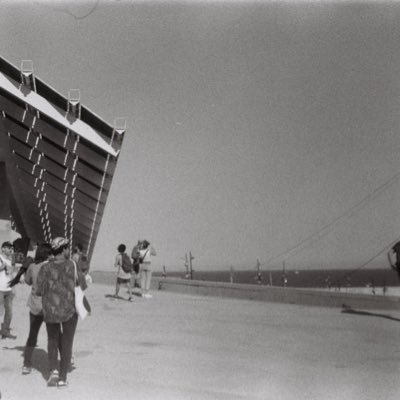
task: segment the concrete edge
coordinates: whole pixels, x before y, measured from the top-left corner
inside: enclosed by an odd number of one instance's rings
[[[400,297],[392,296],[378,296],[363,294],[347,293],[301,289],[297,288],[289,288],[273,287],[262,285],[239,284],[219,282],[153,277],[152,286],[155,289],[187,294],[220,297],[225,297],[270,302],[274,302],[314,306],[363,309],[400,310]]]

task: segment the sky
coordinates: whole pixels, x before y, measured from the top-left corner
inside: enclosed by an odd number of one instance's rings
[[[80,88],[82,103],[109,123],[120,117],[127,118],[127,129],[92,260],[92,269],[111,271],[118,244],[125,243],[129,251],[139,238],[147,238],[159,253],[154,259],[155,268],[183,269],[184,254],[192,251],[194,269],[255,268],[257,258],[264,269],[285,267],[289,269],[388,267],[384,256],[389,245],[400,238],[398,205],[400,197],[399,127],[400,115],[400,3],[377,1],[157,1],[19,1],[0,2],[0,47],[2,56],[17,66],[25,59],[32,59],[36,75],[67,97],[70,88]]]

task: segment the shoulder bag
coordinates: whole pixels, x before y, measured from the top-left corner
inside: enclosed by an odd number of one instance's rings
[[[77,313],[82,320],[86,318],[89,313],[89,312],[85,306],[85,303],[88,303],[83,291],[78,281],[77,267],[75,262],[73,262],[74,264],[75,286],[74,284],[75,302],[75,308]]]

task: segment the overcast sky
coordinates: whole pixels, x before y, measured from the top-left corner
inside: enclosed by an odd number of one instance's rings
[[[129,251],[138,238],[147,238],[159,250],[155,263],[170,268],[181,263],[185,252],[192,250],[195,268],[240,265],[253,268],[258,257],[265,268],[280,267],[285,260],[287,268],[328,267],[356,268],[372,258],[385,268],[384,249],[400,237],[399,127],[400,114],[400,2],[301,1],[178,2],[84,1],[17,1],[0,3],[0,54],[18,67],[23,59],[33,59],[35,74],[66,96],[70,88],[81,88],[82,103],[111,124],[115,117],[126,117],[128,127],[92,261],[93,269],[111,269],[118,243],[126,243]]]

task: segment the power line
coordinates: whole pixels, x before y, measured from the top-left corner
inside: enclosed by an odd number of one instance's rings
[[[314,242],[320,239],[329,233],[330,229],[345,217],[350,217],[354,214],[356,210],[362,207],[382,192],[388,187],[393,185],[400,177],[400,171],[394,175],[394,176],[371,192],[361,200],[346,211],[342,214],[337,217],[316,232],[310,235],[295,245],[273,257],[269,258],[266,262],[267,266],[271,262],[277,259],[281,258],[298,249],[300,250],[304,244],[311,241]],[[294,256],[294,254],[291,255],[286,258],[290,258]],[[307,247],[306,245],[303,249]]]
[[[382,249],[376,254],[358,267],[354,269],[349,272],[344,273],[342,276],[336,279],[335,284],[340,283],[343,278],[346,278],[352,275],[365,267],[389,248],[391,247],[400,240],[400,236],[388,246],[386,246]]]

